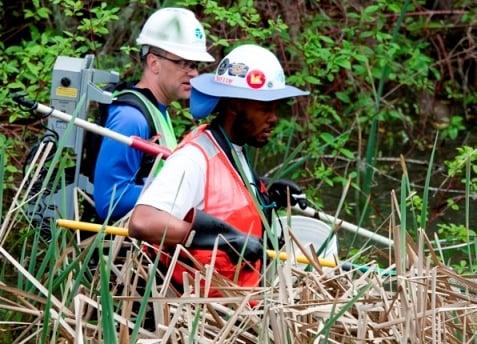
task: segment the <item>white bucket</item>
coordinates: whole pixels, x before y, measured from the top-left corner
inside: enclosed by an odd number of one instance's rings
[[[311,243],[316,251],[324,244],[331,232],[331,227],[327,224],[319,220],[313,218],[297,215],[290,216],[291,226],[291,231],[302,245],[308,250],[309,250]],[[336,236],[332,236],[334,237],[328,242],[326,247],[318,257],[332,260],[338,256],[338,248]],[[275,224],[278,234],[281,234],[282,226],[287,226],[288,216],[283,216],[276,220]],[[296,255],[303,254],[295,244],[294,248]]]

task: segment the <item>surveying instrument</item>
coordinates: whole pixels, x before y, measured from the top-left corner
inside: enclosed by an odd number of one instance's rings
[[[86,121],[90,103],[95,102],[109,105],[113,100],[113,94],[98,87],[97,84],[119,83],[119,72],[94,69],[94,55],[87,55],[83,58],[60,56],[56,59],[52,74],[52,81],[50,97],[51,108],[66,113],[76,114],[75,118]],[[60,216],[70,219],[74,218],[75,193],[79,189],[91,195],[93,191],[93,184],[89,177],[83,173],[82,168],[83,146],[85,142],[85,129],[75,125],[66,133],[68,122],[53,116],[48,116],[47,131],[54,134],[46,135],[42,140],[51,140],[51,136],[64,140],[64,149],[72,153],[74,163],[73,167],[65,169],[65,175],[66,185],[56,190],[46,190],[42,193],[40,201],[36,207],[32,205],[27,209],[27,214],[33,218],[36,222],[41,224],[42,229],[49,228],[50,220]]]

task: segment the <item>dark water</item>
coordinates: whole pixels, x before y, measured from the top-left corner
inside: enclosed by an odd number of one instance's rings
[[[459,145],[454,142],[445,142],[437,148],[433,166],[433,173],[430,181],[429,202],[429,215],[425,230],[430,239],[434,239],[434,233],[438,231],[439,225],[445,224],[466,225],[465,209],[465,185],[458,180],[465,178],[451,179],[447,178],[447,170],[444,161],[453,159],[457,153],[456,149]],[[362,225],[370,230],[374,231],[381,226],[380,234],[388,236],[389,217],[392,211],[392,199],[391,194],[394,189],[399,208],[400,203],[401,181],[403,170],[398,159],[378,159],[370,203],[370,216]],[[432,147],[425,151],[415,151],[405,157],[407,169],[411,186],[411,192],[415,192],[417,196],[423,197],[424,187]],[[342,193],[341,186],[333,188],[324,186],[320,191],[320,195],[323,199],[324,211],[330,214],[334,214]],[[359,219],[358,197],[359,193],[355,189],[350,189],[346,198],[350,211],[341,213],[340,217],[352,223],[357,223]],[[477,232],[477,195],[475,191],[470,198],[469,221],[469,228]],[[415,210],[415,214],[408,206],[407,227],[411,235],[419,225],[420,210]],[[344,232],[339,236],[341,251],[346,248],[354,235]],[[477,135],[468,134],[464,144],[473,147],[477,147]],[[452,199],[459,207],[459,210],[453,210],[447,206],[448,199]],[[399,157],[399,148],[392,152],[388,152],[388,157]],[[360,244],[366,239],[360,238],[353,247],[361,247]],[[475,172],[472,177],[477,178]]]
[[[397,144],[387,148],[382,148],[375,165],[376,170],[369,204],[370,215],[361,225],[372,231],[379,230],[380,234],[387,236],[390,216],[392,212],[392,193],[394,189],[398,208],[400,204],[401,182],[403,171],[399,158],[403,155],[411,186],[411,191],[422,198],[428,167],[433,145],[433,139],[431,136],[427,143]],[[465,185],[458,180],[465,177],[448,179],[445,161],[454,159],[457,153],[457,148],[466,145],[472,147],[477,147],[477,134],[472,130],[464,133],[455,140],[440,140],[436,148],[429,191],[428,221],[425,230],[432,241],[439,225],[446,224],[465,225]],[[297,180],[309,191],[313,191],[322,207],[320,210],[334,216],[343,192],[342,184],[337,183],[333,186],[326,185],[316,178],[300,179],[301,174],[292,172],[285,177]],[[306,167],[298,167],[308,169],[307,175],[313,172],[313,166],[321,160],[334,169],[335,173],[344,177],[357,170],[356,163],[352,161],[335,160],[331,157],[307,157]],[[346,195],[345,206],[339,217],[351,223],[358,224],[361,212],[359,198],[359,191],[355,188],[351,187]],[[269,171],[283,162],[283,157],[277,154],[275,159],[268,158],[269,154],[260,151],[252,153],[252,158],[260,172]],[[474,198],[470,198],[469,227],[477,232],[477,197],[474,192]],[[415,210],[414,215],[408,207],[407,226],[408,230],[412,235],[418,225],[421,210]],[[341,247],[347,247],[353,235],[344,231],[339,236]],[[459,210],[452,210],[446,205],[449,199],[453,201],[459,206]],[[268,157],[263,160],[260,155]],[[472,177],[477,178],[475,172]],[[359,243],[354,247],[361,247]]]

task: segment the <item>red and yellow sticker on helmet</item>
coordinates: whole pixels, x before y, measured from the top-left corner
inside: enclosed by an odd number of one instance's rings
[[[265,83],[266,79],[265,75],[262,71],[258,70],[252,70],[247,74],[246,79],[247,83],[250,87],[254,89],[258,89],[262,87]]]

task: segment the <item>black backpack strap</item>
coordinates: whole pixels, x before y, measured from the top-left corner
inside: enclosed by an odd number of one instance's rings
[[[83,148],[83,162],[81,166],[81,173],[88,177],[91,182],[94,182],[94,174],[98,153],[103,140],[102,136],[90,132],[86,132]],[[139,99],[137,95],[132,92],[126,92],[118,95],[113,102],[113,104],[119,104],[131,106],[139,110],[146,120],[150,131],[150,137],[157,135],[157,132],[152,117],[143,101]],[[144,153],[141,163],[141,168],[136,177],[136,181],[142,185],[142,179],[147,176],[155,160]],[[109,106],[112,104],[105,104],[99,103],[99,109],[98,124],[104,127],[107,121],[109,114]],[[133,85],[128,83],[122,83],[118,84],[108,84],[104,89],[111,92],[120,91],[127,89],[133,89]],[[157,102],[150,90],[134,88],[135,91],[139,92],[154,104]]]

